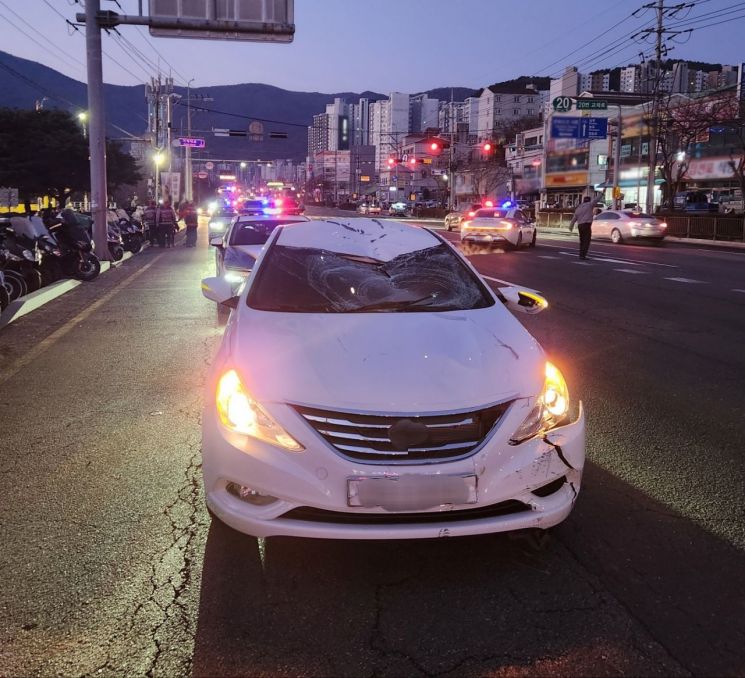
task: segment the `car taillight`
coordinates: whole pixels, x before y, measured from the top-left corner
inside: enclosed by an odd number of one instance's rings
[[[499,223],[501,228],[510,229],[514,226],[513,225],[512,223],[508,221],[500,221]]]
[[[659,227],[663,229],[667,228],[667,224],[664,222],[663,222],[659,224]]]
[[[467,229],[471,227],[471,221],[464,221],[461,225],[461,226],[463,229]]]
[[[472,218],[475,217],[475,211],[470,211],[469,213],[468,211],[468,216]]]

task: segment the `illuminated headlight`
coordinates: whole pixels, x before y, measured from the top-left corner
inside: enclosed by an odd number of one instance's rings
[[[208,210],[209,214],[212,214],[217,211],[218,206],[218,202],[210,202],[208,205]]]
[[[214,221],[209,223],[209,229],[213,231],[223,231],[225,228],[225,223],[221,221]]]
[[[544,388],[530,413],[510,439],[510,444],[517,444],[538,434],[549,430],[565,422],[568,416],[570,403],[567,386],[563,376],[557,367],[547,361],[545,368],[545,379]]]
[[[461,228],[467,230],[473,227],[471,221],[463,221],[461,224]]]
[[[667,228],[667,224],[664,222],[663,222],[658,225],[660,229],[665,229]]]
[[[290,451],[301,452],[304,448],[287,433],[245,390],[236,371],[231,369],[223,374],[218,383],[216,397],[216,405],[221,422],[228,430],[256,438]]]

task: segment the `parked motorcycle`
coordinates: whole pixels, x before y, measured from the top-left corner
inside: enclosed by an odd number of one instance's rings
[[[44,224],[43,220],[37,216],[26,217],[22,216],[11,216],[9,222],[20,243],[36,255],[35,267],[40,272],[42,285],[47,285],[56,280],[62,275],[60,266],[61,252],[57,243]]]
[[[41,274],[35,266],[40,262],[41,256],[38,250],[30,250],[16,234],[8,218],[2,218],[0,222],[0,246],[6,251],[5,256],[6,260],[5,269],[6,286],[9,282],[11,298],[14,299],[39,289],[42,284]]]
[[[135,254],[141,251],[144,240],[144,230],[141,224],[128,214],[124,209],[119,208],[113,211],[118,219],[118,223],[122,239],[124,250],[129,251]]]
[[[95,279],[101,271],[101,265],[99,259],[93,252],[93,244],[89,229],[82,214],[76,213],[71,209],[65,208],[51,223],[47,224],[50,232],[56,239],[62,252],[63,264],[66,274],[86,282]]]

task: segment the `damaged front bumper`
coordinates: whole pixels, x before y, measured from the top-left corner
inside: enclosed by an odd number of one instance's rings
[[[226,433],[214,417],[205,412],[203,452],[203,467],[207,504],[216,516],[236,530],[258,537],[281,536],[351,539],[403,539],[474,535],[534,528],[547,529],[563,521],[570,514],[579,493],[585,456],[585,419],[581,403],[577,420],[514,446],[509,444],[509,436],[526,415],[524,409],[516,407],[476,453],[464,459],[439,463],[390,466],[351,463],[324,444],[308,445],[303,453],[288,453],[256,440],[236,437]],[[363,508],[350,505],[349,482],[351,478],[438,475],[476,477],[477,499],[463,504],[447,504],[421,510],[388,511],[381,507]],[[302,431],[289,431],[302,438]]]

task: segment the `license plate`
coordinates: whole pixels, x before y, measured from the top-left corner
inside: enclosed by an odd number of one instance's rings
[[[425,510],[445,505],[475,504],[477,500],[477,480],[476,475],[402,474],[397,475],[357,477],[348,479],[348,506],[353,507],[374,508],[379,507],[389,511],[410,511]]]

